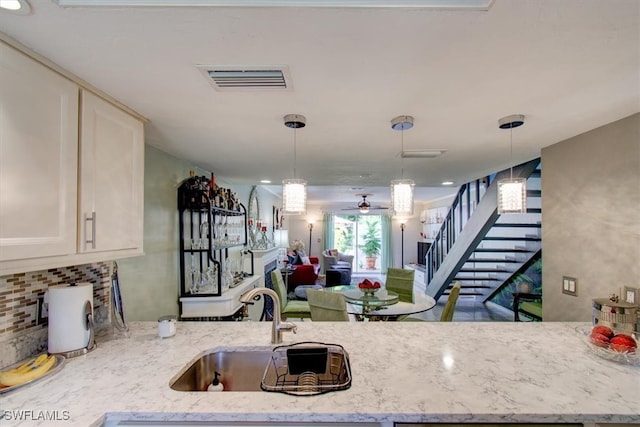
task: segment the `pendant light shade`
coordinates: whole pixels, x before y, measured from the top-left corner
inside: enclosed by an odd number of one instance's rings
[[[526,179],[522,178],[511,178],[498,181],[498,214],[511,213],[526,213]]]
[[[285,179],[283,182],[283,213],[290,215],[306,214],[306,201],[307,191],[306,187],[307,183],[305,180],[297,179]]]
[[[282,213],[289,215],[300,215],[306,213],[307,181],[296,178],[297,143],[296,138],[296,129],[306,127],[306,117],[296,114],[290,114],[283,117],[285,126],[294,130],[294,137],[293,152],[294,156],[293,179],[286,179],[282,181],[283,185],[282,193],[283,201],[283,208]]]
[[[397,130],[401,132],[401,151],[402,172],[402,179],[391,181],[391,211],[393,216],[400,217],[407,217],[413,215],[414,199],[414,188],[415,184],[413,180],[404,178],[404,159],[402,155],[404,151],[404,141],[403,139],[404,131],[413,128],[413,117],[405,115],[396,117],[391,120],[391,126],[393,130]]]
[[[405,217],[413,215],[414,197],[414,188],[415,184],[413,180],[408,179],[392,180],[391,183],[391,191],[392,211],[394,216],[398,216]]]
[[[498,214],[517,213],[527,213],[526,202],[526,178],[513,178],[513,166],[510,167],[510,178],[499,180],[497,184],[498,198]],[[517,114],[498,119],[500,129],[510,129],[510,163],[513,164],[513,128],[518,127],[524,124],[524,115]]]

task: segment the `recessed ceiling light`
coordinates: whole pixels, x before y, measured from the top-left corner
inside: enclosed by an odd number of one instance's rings
[[[338,7],[353,8],[357,7],[378,8],[418,8],[440,10],[465,10],[488,11],[495,0],[56,0],[60,6],[110,6],[114,7],[131,6],[164,6],[213,6],[236,7]]]
[[[271,180],[265,179],[264,179],[260,181],[263,184],[270,184],[271,182]]]
[[[0,10],[17,14],[27,15],[31,11],[29,3],[25,0],[0,0]]]
[[[440,184],[444,186],[449,186],[454,184],[454,181],[444,181]]]

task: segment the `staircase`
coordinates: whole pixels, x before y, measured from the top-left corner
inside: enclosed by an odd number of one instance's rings
[[[541,251],[541,178],[540,159],[536,159],[513,168],[513,177],[527,177],[527,214],[497,214],[497,181],[510,175],[509,169],[492,176],[462,186],[452,205],[439,233],[426,254],[426,293],[438,300],[442,295],[446,295],[453,282],[460,281],[462,285],[461,295],[475,296],[484,301],[489,300],[511,277],[520,272],[530,259]]]

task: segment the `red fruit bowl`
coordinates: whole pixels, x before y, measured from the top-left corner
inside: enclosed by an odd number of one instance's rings
[[[640,348],[638,348],[640,337],[640,333],[636,332],[622,331],[613,330],[613,335],[610,339],[609,334],[602,333],[607,331],[599,325],[595,327],[579,327],[575,329],[583,338],[589,351],[602,358],[623,364],[636,365],[640,366]]]
[[[358,289],[363,292],[366,297],[373,297],[375,293],[381,289],[379,285],[377,286],[372,282],[366,283],[362,282],[358,284]]]

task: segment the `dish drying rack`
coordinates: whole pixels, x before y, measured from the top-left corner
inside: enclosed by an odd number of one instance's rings
[[[351,372],[347,353],[342,346],[335,344],[327,344],[315,342],[302,342],[290,345],[275,347],[261,382],[261,388],[265,391],[279,392],[301,396],[315,395],[328,392],[348,389],[351,385]]]

